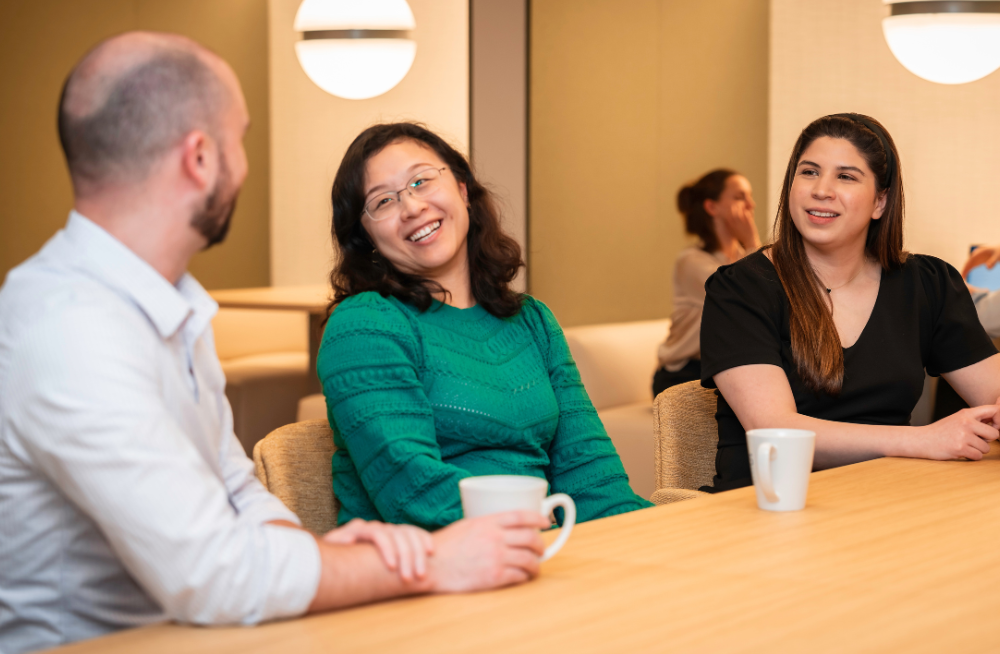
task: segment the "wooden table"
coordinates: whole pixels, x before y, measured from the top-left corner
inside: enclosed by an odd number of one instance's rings
[[[518,587],[473,595],[412,598],[254,628],[195,628],[161,624],[67,647],[64,652],[115,654],[123,653],[390,652],[464,653],[699,652],[983,652],[1000,650],[1000,454],[996,445],[987,459],[979,462],[936,462],[902,459],[883,459],[814,474],[805,511],[780,514],[758,510],[750,488],[579,525],[563,551],[544,566],[540,579]]]
[[[247,288],[210,291],[211,295],[221,308],[298,311],[307,312],[309,317],[309,332],[308,336],[309,350],[309,392],[314,393],[320,392],[316,369],[317,355],[323,332],[323,323],[331,296],[331,289],[326,285],[306,285],[302,286]]]

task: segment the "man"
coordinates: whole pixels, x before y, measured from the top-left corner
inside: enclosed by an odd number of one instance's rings
[[[542,546],[538,531],[548,523],[532,513],[512,513],[460,522],[431,535],[413,527],[354,522],[319,539],[300,528],[297,518],[257,482],[236,438],[209,322],[218,307],[185,269],[194,253],[223,240],[247,166],[241,141],[249,120],[236,76],[222,60],[187,39],[164,34],[130,33],[107,40],[84,57],[67,79],[59,109],[59,133],[73,183],[75,207],[66,226],[37,255],[10,273],[0,294],[0,650],[8,654],[61,644],[122,628],[167,619],[203,624],[252,623],[407,594],[484,589],[522,581],[536,575]]]

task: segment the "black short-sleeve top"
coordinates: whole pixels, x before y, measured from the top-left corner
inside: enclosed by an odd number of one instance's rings
[[[935,376],[970,366],[998,352],[980,324],[971,296],[958,270],[933,256],[911,255],[900,269],[882,272],[880,288],[869,320],[855,344],[844,350],[845,377],[838,396],[810,391],[798,373],[791,351],[788,298],[769,259],[760,250],[729,266],[722,266],[706,283],[706,298],[701,328],[702,386],[716,389],[713,376],[728,369],[748,364],[771,364],[781,367],[788,378],[798,413],[825,420],[871,425],[906,425],[922,391],[925,371]],[[751,484],[745,430],[724,397],[717,390],[719,441],[713,491],[734,488]]]

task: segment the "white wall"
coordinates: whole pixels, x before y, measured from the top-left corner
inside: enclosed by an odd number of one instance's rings
[[[1000,243],[1000,212],[996,198],[1000,167],[1000,72],[968,84],[955,86],[934,84],[914,76],[895,60],[883,38],[880,20],[889,13],[880,0],[772,0],[771,19],[769,178],[769,216],[775,216],[783,175],[792,146],[802,128],[814,119],[830,113],[857,112],[871,115],[887,126],[901,153],[906,204],[905,247],[912,252],[936,255],[959,267],[965,259],[970,243]]]
[[[398,86],[382,96],[362,101],[345,100],[329,95],[314,85],[300,68],[293,49],[298,36],[291,28],[300,0],[269,0],[269,38],[271,137],[271,278],[274,286],[325,283],[334,257],[330,232],[331,220],[330,187],[343,153],[358,133],[368,126],[381,121],[420,120],[464,152],[468,151],[469,125],[468,0],[408,0],[416,21],[417,54],[411,71]]]

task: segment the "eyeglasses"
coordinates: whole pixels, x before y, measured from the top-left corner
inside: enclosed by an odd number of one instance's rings
[[[413,197],[423,197],[432,194],[440,185],[441,174],[447,167],[440,168],[429,168],[418,173],[407,182],[406,186],[398,191],[393,191],[382,193],[372,199],[365,205],[364,212],[372,221],[380,221],[399,216],[402,210],[402,193],[407,192]]]

